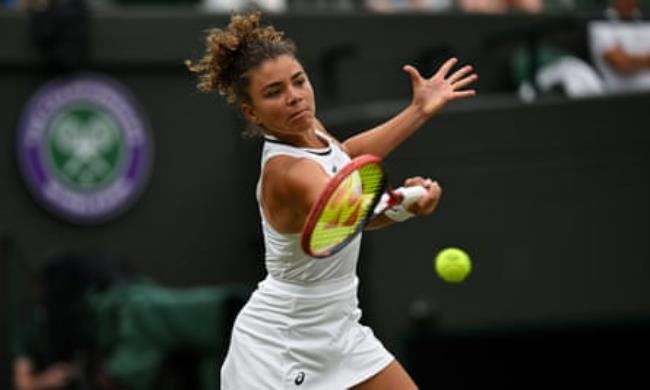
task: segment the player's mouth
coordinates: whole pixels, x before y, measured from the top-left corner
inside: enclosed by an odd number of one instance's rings
[[[289,122],[291,122],[302,119],[303,118],[310,113],[310,110],[307,108],[300,110],[291,114],[289,118]]]

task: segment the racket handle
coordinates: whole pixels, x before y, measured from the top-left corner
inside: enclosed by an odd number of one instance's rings
[[[399,194],[402,196],[402,200],[401,205],[407,207],[412,204],[416,202],[419,198],[427,194],[428,191],[422,186],[412,186],[410,187],[400,187],[394,190],[394,192]]]
[[[401,197],[401,201],[384,212],[384,215],[396,222],[402,222],[415,216],[416,215],[406,209],[407,207],[417,201],[421,196],[427,195],[427,190],[421,186],[413,186],[411,187],[400,187],[393,191],[392,190],[392,195],[398,195]]]
[[[390,195],[387,193],[383,193],[375,208],[374,213],[378,214],[382,213],[390,207],[398,207],[405,212],[407,212],[405,208],[417,201],[422,196],[427,195],[427,190],[421,186],[414,186],[410,187],[400,187],[392,191]],[[399,203],[395,202],[395,196],[396,194],[400,196],[402,200]]]

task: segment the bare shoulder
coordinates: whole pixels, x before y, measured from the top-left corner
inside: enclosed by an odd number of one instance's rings
[[[300,186],[305,182],[309,182],[311,176],[326,175],[318,163],[312,160],[305,158],[301,158],[285,155],[281,155],[272,158],[265,164],[264,173],[264,179],[270,179],[273,184],[282,187],[290,186],[291,187]]]
[[[327,184],[329,178],[318,163],[309,159],[286,156],[277,156],[272,158],[266,163],[263,174],[262,198],[263,208],[267,217],[278,231],[285,232],[294,232],[300,230],[311,207]]]

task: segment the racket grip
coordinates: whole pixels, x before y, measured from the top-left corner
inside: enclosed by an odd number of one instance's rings
[[[413,186],[409,187],[400,187],[393,191],[399,194],[402,196],[402,200],[401,205],[407,207],[412,204],[416,202],[419,198],[427,194],[428,191],[422,186]]]
[[[416,215],[407,210],[407,207],[417,201],[422,196],[427,195],[427,190],[421,186],[414,186],[410,187],[400,187],[393,191],[393,194],[399,194],[401,197],[401,202],[385,211],[384,215],[396,222],[402,222],[415,216]]]

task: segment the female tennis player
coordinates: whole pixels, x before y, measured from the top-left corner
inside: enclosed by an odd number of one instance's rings
[[[410,77],[413,95],[410,104],[394,117],[377,127],[355,135],[341,143],[333,137],[316,117],[314,93],[309,78],[295,54],[295,45],[272,26],[261,26],[259,13],[233,14],[227,28],[207,31],[205,56],[187,67],[199,77],[198,88],[204,92],[216,91],[238,106],[253,130],[262,134],[264,140],[260,175],[256,191],[265,245],[265,262],[267,274],[238,315],[233,327],[228,354],[221,369],[221,389],[416,389],[416,385],[400,364],[374,335],[371,329],[360,324],[361,311],[358,306],[356,269],[361,238],[357,237],[341,251],[324,259],[311,258],[300,248],[300,232],[310,210],[334,173],[356,156],[369,153],[384,158],[450,101],[475,95],[473,90],[465,88],[478,78],[469,65],[452,72],[457,59],[447,60],[431,78],[423,78],[413,66],[405,66],[404,70]],[[380,227],[412,215],[427,215],[433,212],[441,196],[440,186],[429,178],[413,177],[405,181],[404,186],[421,185],[427,192],[399,215],[381,216],[368,226]]]

